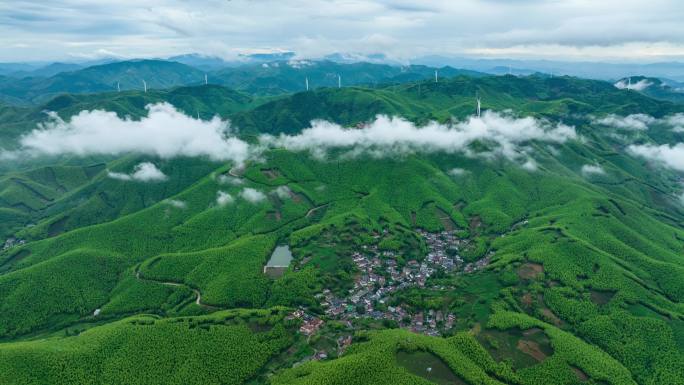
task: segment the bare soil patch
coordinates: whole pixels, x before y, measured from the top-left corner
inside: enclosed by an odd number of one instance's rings
[[[533,279],[542,274],[544,270],[543,265],[536,263],[531,263],[529,262],[522,265],[518,268],[518,274],[520,278],[525,279]]]
[[[590,298],[593,303],[600,306],[606,305],[614,297],[615,293],[616,292],[608,291],[591,290],[590,293]]]
[[[438,208],[435,208],[435,212],[437,216],[445,230],[449,231],[453,231],[455,229],[455,225],[454,223],[448,214],[442,210]]]
[[[525,340],[522,339],[518,341],[517,348],[524,353],[529,355],[539,362],[543,361],[547,356],[542,352],[540,347],[537,343],[533,341]]]
[[[273,180],[276,179],[281,176],[280,172],[276,169],[261,169],[261,171],[269,180]]]
[[[571,368],[579,380],[583,382],[588,380],[589,378],[589,376],[579,368],[573,366]]]

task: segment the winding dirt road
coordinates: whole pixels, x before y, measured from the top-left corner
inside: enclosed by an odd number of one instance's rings
[[[163,281],[140,277],[139,265],[135,270],[135,276],[137,280],[151,282],[163,285],[177,287],[185,287],[191,290],[196,296],[195,300],[195,304],[207,308],[214,309],[218,309],[220,308],[212,305],[204,304],[201,301],[201,292],[197,289],[191,287],[185,284],[176,282],[168,281]]]

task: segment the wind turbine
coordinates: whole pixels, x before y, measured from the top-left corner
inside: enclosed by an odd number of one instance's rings
[[[208,85],[208,77],[206,73],[205,73],[204,77],[205,83],[205,85]]]
[[[338,88],[341,88],[341,75],[338,74]]]
[[[308,77],[305,77],[305,81],[306,91],[309,91],[309,82]]]
[[[476,113],[478,118],[482,117],[481,116],[481,100],[478,93],[478,95],[476,97],[477,104]]]
[[[628,77],[628,84],[627,89],[630,90],[631,88],[631,77]]]
[[[117,92],[120,92],[120,82],[117,81]]]
[[[143,78],[142,82],[143,82],[144,90],[145,94],[147,91],[147,84],[145,80]]]
[[[439,82],[438,81],[438,71],[436,68],[434,72],[435,79],[435,83]]]

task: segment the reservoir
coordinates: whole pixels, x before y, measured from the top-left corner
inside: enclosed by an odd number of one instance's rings
[[[276,247],[271,256],[268,262],[264,268],[264,274],[265,274],[272,278],[278,278],[283,275],[285,271],[289,265],[293,257],[288,245],[281,245]]]

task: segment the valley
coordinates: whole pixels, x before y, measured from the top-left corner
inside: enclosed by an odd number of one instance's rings
[[[288,84],[269,83],[267,89],[163,83],[147,92],[90,89],[85,93],[46,94],[28,104],[3,106],[0,133],[4,157],[0,158],[0,363],[0,383],[16,384],[432,384],[684,384],[684,206],[682,202],[682,167],[667,161],[684,137],[672,122],[684,112],[683,105],[598,81],[569,77],[488,75],[445,71],[438,83],[429,78],[433,69],[412,68],[416,75],[392,68],[337,65],[356,84],[338,88],[333,84],[301,92]],[[108,134],[115,128],[127,133],[145,133],[159,145],[134,143]],[[475,94],[482,99],[482,116],[476,116]],[[367,73],[382,70],[372,83]],[[239,70],[256,77],[253,67]],[[223,74],[230,80],[238,70]]]

